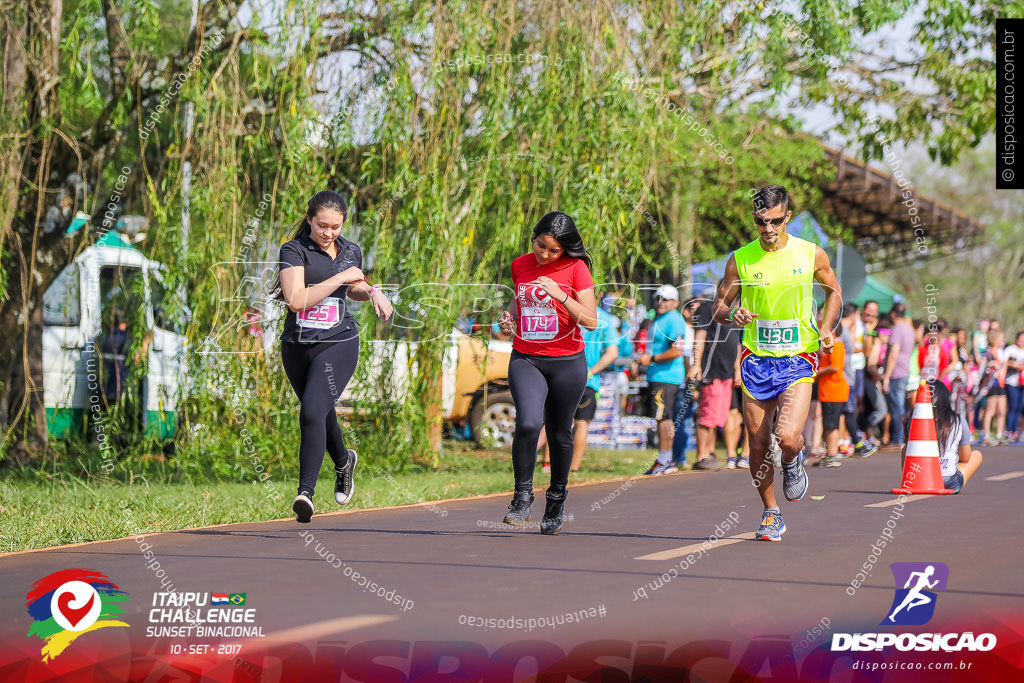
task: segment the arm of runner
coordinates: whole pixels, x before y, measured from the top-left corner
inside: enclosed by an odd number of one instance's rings
[[[826,293],[822,320],[820,340],[822,349],[829,353],[834,345],[835,338],[834,325],[842,304],[842,292],[840,284],[825,252],[821,247],[817,247],[815,253],[815,267],[814,278]]]
[[[739,387],[742,385],[741,372],[741,362],[743,347],[741,343],[737,347],[736,357],[734,363],[734,368],[733,387]]]
[[[518,316],[518,305],[517,300],[513,297],[508,307],[499,319],[499,327],[504,334],[513,334],[515,330],[515,321]]]
[[[393,306],[390,300],[378,286],[371,286],[367,281],[363,280],[351,285],[348,290],[348,296],[354,300],[364,301],[368,300],[372,302],[377,317],[383,320],[390,318],[393,312]]]
[[[731,309],[733,303],[740,293],[740,281],[734,255],[730,255],[727,263],[725,275],[717,290],[712,316],[718,322],[722,324],[734,324],[742,327],[748,324],[757,316],[742,306]]]
[[[588,330],[593,330],[597,328],[596,299],[593,287],[588,288],[577,291],[575,298],[561,288],[549,277],[542,276],[537,278],[535,284],[543,288],[553,300],[564,307],[578,324]]]
[[[353,267],[335,274],[326,280],[322,282],[306,286],[304,278],[304,266],[293,266],[280,269],[280,276],[282,295],[290,310],[294,312],[300,312],[318,304],[333,293],[340,286],[351,283],[362,281],[364,277],[362,271],[358,268]]]
[[[693,350],[693,360],[686,374],[686,380],[693,382],[699,382],[702,378],[702,371],[701,364],[703,356],[703,352],[707,334],[706,328],[696,330],[695,334]]]

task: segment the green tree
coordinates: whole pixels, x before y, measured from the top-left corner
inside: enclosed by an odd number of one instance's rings
[[[4,44],[29,47],[5,51],[0,147],[5,194],[0,210],[5,286],[0,323],[22,332],[19,340],[0,339],[4,423],[24,448],[41,443],[39,334],[41,294],[69,259],[97,233],[62,234],[75,211],[83,208],[101,226],[116,171],[127,163],[134,169],[120,203],[151,216],[150,255],[172,265],[175,279],[189,289],[194,343],[225,321],[218,306],[255,266],[229,263],[272,258],[313,192],[324,185],[352,192],[354,229],[373,261],[372,278],[409,288],[404,299],[432,303],[420,324],[413,397],[396,415],[411,431],[388,438],[395,457],[432,456],[438,433],[436,398],[441,339],[470,296],[458,283],[507,282],[509,262],[528,247],[527,230],[546,211],[557,207],[575,216],[593,249],[599,280],[685,279],[688,264],[746,241],[750,188],[766,182],[785,181],[804,208],[820,208],[818,178],[828,171],[816,143],[802,135],[782,103],[831,106],[842,130],[857,137],[874,113],[894,140],[923,139],[945,163],[992,127],[990,21],[1000,11],[1020,14],[1019,6],[928,0],[917,29],[919,50],[908,59],[878,67],[863,46],[911,10],[910,2],[804,0],[793,5],[655,0],[634,5],[585,6],[503,0],[488,3],[344,2],[326,12],[310,1],[255,8],[243,27],[236,19],[240,2],[202,3],[197,30],[186,35],[187,4],[115,6],[111,3],[48,1],[42,6],[3,5]],[[168,87],[215,36],[223,36],[150,130]],[[180,245],[181,176],[187,161],[193,167],[192,234],[185,250]],[[247,226],[268,194],[256,244],[243,250]],[[934,89],[915,93],[902,85],[909,72]],[[355,82],[339,82],[345,59],[354,61]],[[183,124],[185,102],[196,110],[191,137]],[[266,390],[259,400],[283,399],[287,392]],[[264,363],[263,382],[281,381]],[[403,316],[421,315],[402,303]]]

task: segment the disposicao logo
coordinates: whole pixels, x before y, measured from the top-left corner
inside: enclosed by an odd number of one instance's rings
[[[950,573],[948,566],[939,562],[902,562],[889,565],[895,580],[895,595],[885,618],[880,625],[889,626],[912,626],[925,624],[933,617],[937,600],[937,591],[945,591]],[[993,649],[997,643],[995,634],[983,633],[975,636],[973,632],[954,633],[833,633],[831,651],[881,651],[893,645],[900,651],[988,651]]]
[[[880,625],[921,625],[927,623],[933,616],[936,604],[937,595],[934,591],[945,591],[949,576],[949,567],[943,563],[936,562],[926,563],[902,562],[890,564],[890,568],[893,573],[896,587],[895,595],[887,617],[882,621]]]
[[[43,640],[42,661],[46,662],[58,656],[75,640],[83,634],[107,627],[129,627],[127,623],[109,618],[124,612],[123,603],[130,598],[128,594],[121,590],[102,573],[88,569],[68,569],[53,573],[35,582],[34,587],[27,595],[27,611],[34,620],[27,634]]]

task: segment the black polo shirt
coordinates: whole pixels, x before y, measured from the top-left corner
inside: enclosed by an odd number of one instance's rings
[[[732,325],[721,325],[712,317],[713,301],[704,299],[692,316],[692,323],[695,330],[705,329],[707,333],[703,356],[701,360],[702,378],[706,380],[717,380],[732,379],[734,375],[734,367],[736,356],[741,339],[742,328]]]
[[[358,330],[346,303],[348,285],[342,285],[316,306],[299,313],[288,311],[280,340],[288,342],[311,343],[327,341],[338,341],[353,336]],[[360,246],[340,236],[336,239],[337,257],[332,259],[311,237],[307,232],[298,238],[284,243],[279,251],[279,270],[300,266],[304,268],[304,282],[307,287],[327,280],[335,274],[351,267],[363,268]]]

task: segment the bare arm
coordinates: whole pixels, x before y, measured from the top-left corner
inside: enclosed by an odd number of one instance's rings
[[[596,311],[596,299],[593,287],[577,292],[577,299],[567,296],[563,301],[559,302],[580,325],[586,329],[591,331],[597,329],[598,321]]]
[[[590,374],[595,375],[607,369],[618,357],[618,349],[617,345],[610,345],[594,365],[589,370]]]
[[[707,336],[707,332],[706,328],[701,328],[695,332],[695,336],[693,350],[693,360],[686,374],[687,379],[691,381],[700,381],[702,377],[702,369],[701,365],[703,356],[703,352]]]
[[[890,341],[887,352],[887,360],[883,378],[887,382],[890,378],[897,360],[897,355],[901,347],[898,343],[895,344]]]
[[[376,315],[383,320],[390,318],[393,312],[393,305],[390,300],[379,287],[371,285],[365,280],[352,284],[347,291],[350,299],[362,301],[372,301]]]
[[[833,328],[842,303],[842,290],[834,271],[824,250],[820,247],[816,247],[815,256],[815,265],[814,278],[825,291],[825,298],[821,329],[821,346],[824,351],[830,352],[834,345],[835,336]]]
[[[715,302],[713,306],[712,317],[721,324],[735,324],[741,326],[747,325],[755,316],[747,309],[740,307],[733,311],[731,321],[729,318],[730,310],[735,300],[740,294],[741,286],[734,255],[729,256],[724,277],[717,290]]]
[[[304,276],[304,266],[295,266],[281,269],[280,274],[282,296],[291,311],[298,312],[309,308],[318,304],[333,293],[337,288],[343,285],[363,280],[363,274],[361,270],[353,267],[333,275],[325,281],[306,286]]]

